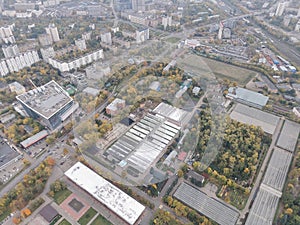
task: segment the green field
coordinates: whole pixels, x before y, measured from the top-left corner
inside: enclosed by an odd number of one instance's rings
[[[64,219],[57,225],[73,225],[65,219]]]
[[[174,37],[170,37],[164,40],[166,40],[166,41],[174,44],[179,42],[180,40],[180,38]]]
[[[114,225],[106,219],[101,215],[99,214],[96,218],[91,224],[92,225]]]
[[[79,224],[84,225],[88,224],[91,220],[97,213],[97,211],[91,207],[89,209],[78,221]]]
[[[241,86],[245,85],[253,78],[257,75],[257,72],[238,67],[214,60],[199,56],[191,54],[177,61],[179,67],[185,70],[185,72],[189,72],[195,75],[200,76],[204,78],[213,78],[215,77],[221,79],[228,79],[236,82]]]
[[[56,193],[55,193],[54,197],[54,201],[59,205],[69,196],[73,193],[70,190],[66,189],[61,191],[60,191]]]

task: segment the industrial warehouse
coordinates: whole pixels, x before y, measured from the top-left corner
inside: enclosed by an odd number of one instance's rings
[[[68,178],[87,192],[104,205],[121,218],[129,224],[131,225],[135,224],[145,210],[145,206],[144,206],[112,184],[78,161],[77,163],[70,168],[65,174]]]
[[[129,174],[136,178],[138,177],[142,179],[146,176],[149,171],[149,168],[154,166],[157,160],[164,154],[167,147],[173,142],[174,138],[178,135],[181,128],[179,125],[185,119],[188,112],[169,106],[173,109],[168,111],[168,115],[164,116],[164,113],[156,114],[157,108],[151,112],[147,113],[142,119],[130,128],[127,132],[105,151],[104,156],[106,159],[123,169],[121,171],[127,170]],[[162,103],[157,107],[163,108],[161,104],[169,105]],[[169,112],[171,112],[171,120],[170,117]]]
[[[282,193],[286,179],[292,160],[293,156],[293,152],[295,151],[298,138],[300,132],[300,128],[299,124],[292,122],[286,119],[285,121],[278,139],[274,150],[269,163],[263,180],[261,184],[250,211],[245,225],[269,225],[273,222],[276,212]]]

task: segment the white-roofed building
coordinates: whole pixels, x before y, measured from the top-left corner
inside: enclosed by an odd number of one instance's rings
[[[38,119],[51,129],[58,127],[67,117],[66,116],[70,110],[77,110],[73,107],[74,101],[62,87],[53,80],[46,84],[29,91],[16,97],[23,107],[28,115],[34,119]]]
[[[78,162],[68,170],[65,174],[69,179],[79,186],[117,215],[129,224],[131,225],[135,224],[145,210],[145,206],[144,206],[112,184],[80,162]]]
[[[173,122],[180,125],[184,123],[185,122],[185,118],[187,118],[187,116],[188,112],[178,108],[172,106],[162,102],[152,111],[154,112],[165,117],[169,119]]]
[[[258,108],[260,109],[264,107],[267,103],[269,99],[269,97],[265,96],[262,94],[243,88],[237,87],[230,87],[228,90],[229,93],[225,96],[228,98],[241,103]]]
[[[119,110],[123,109],[125,106],[125,100],[123,100],[118,98],[117,97],[114,101],[109,104],[106,108],[106,113],[110,115],[115,115],[117,114]]]

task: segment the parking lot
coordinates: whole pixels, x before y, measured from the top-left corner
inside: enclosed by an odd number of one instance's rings
[[[24,165],[22,159],[23,159],[23,155],[16,149],[16,147],[9,143],[7,139],[0,137],[0,183],[5,183],[7,182],[16,174],[22,169]]]

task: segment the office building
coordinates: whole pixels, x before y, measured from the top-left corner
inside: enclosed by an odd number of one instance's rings
[[[46,84],[29,91],[16,97],[28,115],[33,118],[40,120],[40,122],[51,129],[54,129],[60,125],[64,121],[78,108],[78,104],[75,104],[74,101],[62,87],[53,80]]]

